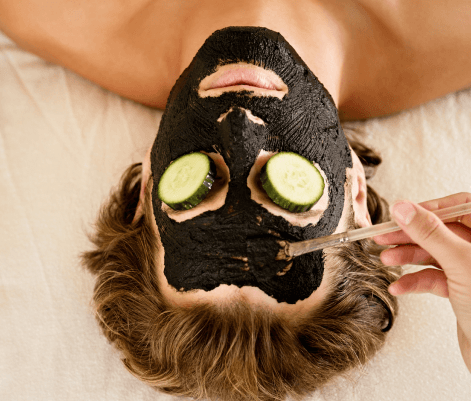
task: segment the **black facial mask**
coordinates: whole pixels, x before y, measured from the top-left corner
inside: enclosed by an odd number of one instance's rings
[[[319,251],[297,257],[290,262],[274,260],[280,248],[277,240],[297,241],[329,235],[337,229],[344,208],[346,169],[353,166],[348,143],[339,123],[338,114],[331,96],[293,49],[280,34],[264,28],[252,27],[229,27],[212,34],[200,49],[191,63],[177,81],[170,94],[151,153],[153,183],[152,200],[154,213],[165,254],[165,275],[169,284],[181,291],[196,289],[211,290],[222,284],[257,287],[280,302],[293,304],[310,296],[321,284],[324,268],[323,252]],[[251,192],[247,185],[247,177],[261,149],[268,151],[293,151],[319,164],[328,179],[328,206],[317,224],[304,227],[294,226],[282,217],[273,215],[251,198]],[[224,206],[216,210],[206,212],[180,223],[170,219],[162,207],[157,191],[160,178],[170,162],[183,155],[195,151],[216,152],[221,154],[230,171],[229,187]],[[199,97],[198,88],[201,81],[219,66],[239,62],[254,64],[276,73],[288,87],[288,92],[281,100],[275,97],[255,96],[250,91],[227,92],[217,97]],[[265,125],[257,124],[249,120],[243,108],[264,121]],[[218,117],[232,109],[220,123]],[[277,232],[280,238],[268,232]]]

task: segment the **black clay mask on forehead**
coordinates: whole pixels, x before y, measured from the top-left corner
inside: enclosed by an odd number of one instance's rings
[[[329,235],[335,231],[341,218],[345,202],[346,169],[353,165],[347,140],[340,126],[336,108],[330,95],[293,49],[280,34],[264,28],[250,27],[229,27],[214,33],[209,37],[173,87],[151,153],[151,165],[154,184],[152,194],[153,211],[165,253],[164,272],[169,284],[181,291],[200,289],[209,291],[222,284],[257,287],[280,302],[293,304],[310,296],[321,285],[324,269],[323,251],[318,251],[298,257],[289,262],[274,260],[279,250],[277,232],[284,240],[297,241]],[[274,215],[251,198],[251,192],[247,185],[247,177],[261,150],[272,152],[285,151],[295,152],[320,165],[328,180],[328,206],[317,224],[304,227],[294,226],[282,217]],[[229,169],[230,181],[224,205],[216,210],[208,211],[182,222],[175,222],[163,209],[157,192],[159,179],[171,162],[182,155],[198,151],[220,153]],[[220,66],[240,62],[254,64],[276,73],[288,87],[288,93],[282,98],[267,96],[256,96],[250,91],[226,92],[216,97],[199,97],[198,90],[200,82]],[[265,124],[254,123],[247,115],[247,109]]]

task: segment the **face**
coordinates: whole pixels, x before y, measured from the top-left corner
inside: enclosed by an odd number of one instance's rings
[[[345,220],[345,211],[351,204],[346,196],[347,170],[353,167],[351,151],[339,122],[334,102],[326,90],[286,41],[278,33],[262,28],[228,28],[216,32],[207,40],[173,88],[155,141],[150,154],[151,170],[154,184],[152,190],[152,207],[162,248],[160,255],[164,276],[169,285],[181,293],[213,292],[225,287],[254,288],[279,303],[293,304],[306,299],[322,287],[325,265],[325,251],[319,251],[298,257],[289,262],[276,260],[280,240],[297,241],[333,234]],[[312,161],[320,171],[325,181],[324,195],[311,211],[295,215],[278,207],[265,195],[259,179],[260,169],[272,154],[281,151],[295,152]],[[196,208],[183,212],[175,212],[160,201],[157,190],[160,177],[171,162],[182,155],[199,151],[208,154],[216,162],[218,177],[208,197]],[[237,85],[242,77],[260,87]]]

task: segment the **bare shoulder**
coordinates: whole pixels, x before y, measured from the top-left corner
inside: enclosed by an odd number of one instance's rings
[[[153,71],[165,71],[162,59],[153,60],[149,57],[143,57],[147,49],[140,48],[139,44],[153,47],[155,55],[163,55],[159,50],[163,41],[160,32],[165,31],[165,25],[169,19],[169,11],[165,7],[166,0],[60,0],[0,0],[0,29],[24,48],[48,60],[66,67],[112,91],[133,99],[159,107],[166,104],[162,101],[148,98],[139,98],[135,92],[141,92],[151,82],[161,81],[162,76],[145,76]],[[156,96],[163,89],[156,86]],[[148,65],[155,63],[152,68]]]
[[[426,0],[387,0],[379,2],[372,0],[361,0],[360,2],[371,9],[382,20],[388,24],[405,40],[416,46],[426,49],[435,47],[442,44],[453,45],[469,45],[471,41],[471,26],[470,22],[471,12],[471,2],[467,0],[430,1]]]
[[[118,32],[120,27],[135,13],[142,1],[118,0],[83,0],[79,1],[73,0],[0,0],[0,28],[21,46],[34,53],[38,54],[48,60],[64,64],[68,59],[82,57],[95,52],[104,45],[112,34]]]
[[[358,4],[370,18],[375,29],[363,33],[362,40],[367,43],[362,61],[357,62],[355,73],[360,78],[358,86],[353,86],[344,100],[342,114],[343,119],[365,118],[392,113],[415,106],[454,91],[460,90],[471,86],[471,19],[471,2],[467,0],[455,0],[430,2],[426,0],[387,0],[379,2],[375,0],[356,0]]]
[[[61,43],[68,43],[73,35],[76,44],[89,35],[93,35],[99,26],[105,32],[121,22],[125,15],[131,15],[143,1],[125,1],[103,0],[98,2],[91,0],[76,1],[72,0],[14,0],[0,0],[0,26],[18,38],[31,40],[34,36],[44,40],[48,38],[50,42]],[[83,34],[77,36],[79,29]]]

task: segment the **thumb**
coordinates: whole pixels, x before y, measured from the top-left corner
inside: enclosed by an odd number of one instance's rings
[[[391,208],[391,213],[394,219],[404,232],[416,243],[429,253],[440,265],[446,271],[451,267],[460,265],[463,263],[461,255],[469,253],[469,244],[446,227],[446,225],[436,215],[417,204],[409,201],[397,201]]]

